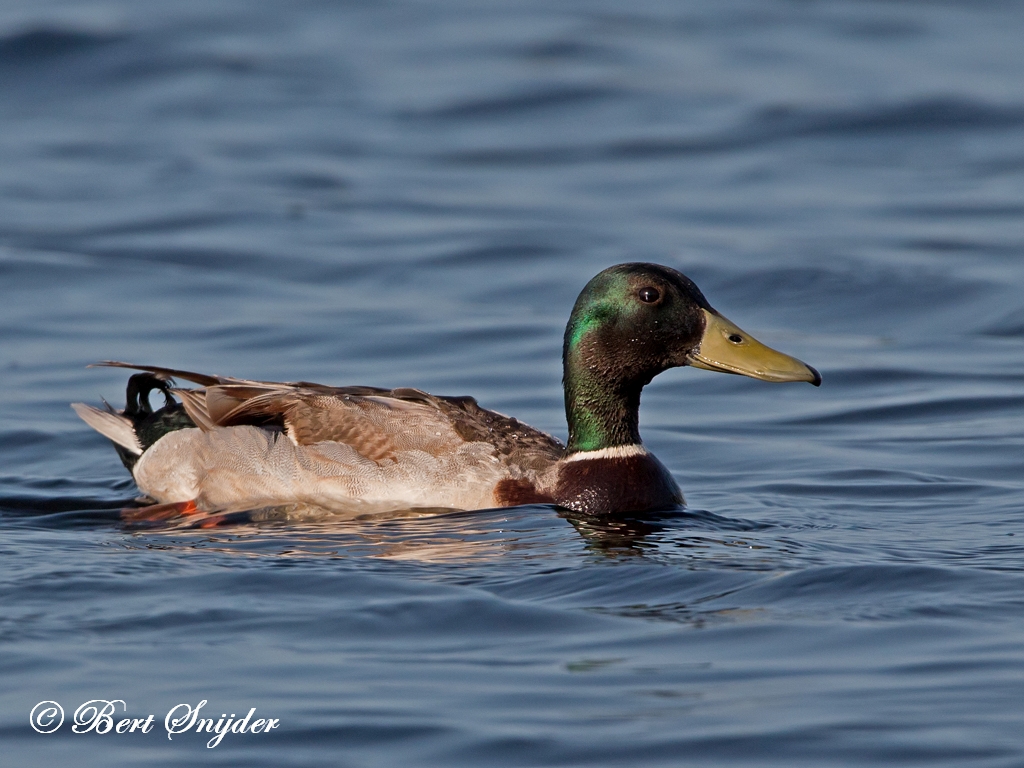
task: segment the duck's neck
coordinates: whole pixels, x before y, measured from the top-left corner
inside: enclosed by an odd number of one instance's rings
[[[616,370],[587,355],[585,350],[569,348],[565,353],[563,378],[566,414],[569,431],[566,455],[639,444],[641,440],[638,426],[641,389],[649,380],[638,380],[623,376]]]

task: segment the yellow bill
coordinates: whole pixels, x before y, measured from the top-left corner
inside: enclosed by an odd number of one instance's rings
[[[697,368],[742,375],[770,382],[786,382],[805,381],[819,387],[822,378],[817,370],[797,359],[766,346],[714,311],[702,310],[705,316],[706,326],[700,345],[689,357],[689,364]]]

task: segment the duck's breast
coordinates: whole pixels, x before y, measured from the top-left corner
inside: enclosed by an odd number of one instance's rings
[[[673,477],[657,458],[640,447],[641,451],[626,455],[603,455],[595,450],[593,459],[577,454],[559,462],[554,471],[555,478],[551,493],[557,504],[576,511],[591,514],[608,514],[662,510],[678,507],[683,504],[683,496]]]

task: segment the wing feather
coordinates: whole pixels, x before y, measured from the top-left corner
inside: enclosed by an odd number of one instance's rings
[[[559,441],[515,419],[480,407],[472,397],[438,397],[413,388],[385,389],[366,386],[333,387],[307,382],[265,382],[203,374],[184,370],[106,360],[98,365],[147,371],[164,378],[178,378],[201,385],[201,389],[173,389],[191,419],[203,431],[234,425],[275,426],[283,429],[298,446],[330,441],[347,444],[364,456],[375,461],[394,458],[400,451],[419,450],[441,455],[471,441],[490,444],[501,459],[525,466],[543,467],[560,456],[564,448]]]
[[[83,403],[73,403],[71,406],[79,417],[88,425],[112,441],[136,455],[142,455],[143,449],[131,420],[115,412],[101,410]]]
[[[204,431],[210,431],[216,428],[217,424],[211,420],[207,411],[206,402],[207,390],[190,390],[177,388],[169,390],[180,398],[187,414],[196,425]]]

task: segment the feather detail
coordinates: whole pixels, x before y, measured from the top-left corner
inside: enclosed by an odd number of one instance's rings
[[[179,397],[186,412],[193,422],[203,431],[212,431],[217,425],[209,417],[206,405],[206,390],[173,389],[170,391]]]
[[[481,408],[472,397],[440,397],[411,388],[387,389],[365,386],[334,387],[311,383],[262,382],[111,361],[100,365],[144,371],[164,385],[157,388],[181,401],[152,414],[114,413],[109,419],[130,418],[138,431],[136,442],[144,449],[136,462],[125,461],[143,491],[162,502],[198,499],[216,505],[254,501],[309,499],[310,503],[326,504],[481,508],[495,505],[494,486],[502,478],[512,478],[533,488],[565,451],[561,442],[512,418]],[[172,378],[199,384],[193,389],[166,386]],[[157,419],[151,441],[139,425]],[[155,386],[142,380],[135,388],[148,393]],[[112,426],[100,430],[109,435]]]
[[[143,449],[131,421],[126,417],[110,411],[101,410],[83,403],[73,403],[71,406],[79,417],[89,426],[118,445],[137,455],[142,455]]]
[[[86,367],[115,367],[146,371],[163,378],[180,378],[204,386],[211,386],[223,383],[243,382],[241,380],[186,371],[154,366],[137,365],[118,361],[103,361]]]

